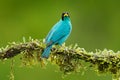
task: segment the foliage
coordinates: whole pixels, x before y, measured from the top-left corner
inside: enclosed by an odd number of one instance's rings
[[[65,42],[62,46],[56,46],[55,44],[51,50],[51,54],[49,58],[50,59],[44,59],[40,57],[45,47],[44,40],[39,40],[30,38],[29,41],[26,41],[24,37],[23,40],[23,42],[19,43],[14,43],[16,42],[10,43],[10,45],[5,48],[1,48],[0,51],[0,59],[2,60],[6,60],[10,58],[13,58],[19,54],[23,55],[22,56],[21,60],[23,65],[25,66],[30,65],[34,65],[40,63],[43,68],[46,64],[46,62],[50,62],[55,64],[59,66],[60,70],[61,71],[65,74],[68,74],[72,72],[78,72],[86,67],[86,65],[84,65],[83,61],[87,63],[90,63],[89,67],[96,71],[96,72],[101,73],[111,73],[113,75],[113,79],[115,79],[119,80],[120,74],[120,54],[119,50],[116,54],[114,51],[105,49],[103,51],[99,50],[96,50],[96,52],[88,52],[82,48],[78,47],[77,43],[75,46],[69,45],[71,46],[65,46]],[[13,62],[12,60],[11,67],[10,80],[14,80],[13,69]]]

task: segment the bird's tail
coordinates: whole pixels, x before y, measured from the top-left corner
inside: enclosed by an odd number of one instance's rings
[[[52,47],[53,46],[49,46],[45,48],[43,53],[42,54],[42,58],[48,58],[50,54],[50,50]]]

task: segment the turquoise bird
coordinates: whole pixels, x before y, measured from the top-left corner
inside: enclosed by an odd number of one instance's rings
[[[65,13],[62,13],[62,17],[61,18],[53,27],[48,34],[45,40],[46,46],[46,47],[43,52],[42,54],[42,58],[48,58],[50,54],[50,49],[51,51],[52,46],[57,44],[58,45],[62,45],[66,40],[69,36],[71,32],[72,28],[72,27],[69,14],[67,12],[63,12]]]

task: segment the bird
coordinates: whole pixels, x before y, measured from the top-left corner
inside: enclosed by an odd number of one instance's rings
[[[61,45],[62,47],[62,45],[66,40],[69,36],[72,30],[72,26],[69,14],[68,12],[63,12],[61,18],[52,28],[49,32],[45,39],[46,48],[44,50],[41,56],[43,58],[44,58],[48,59],[50,54],[50,51],[53,45]]]

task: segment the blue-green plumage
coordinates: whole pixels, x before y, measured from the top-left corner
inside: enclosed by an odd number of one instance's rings
[[[62,19],[60,19],[60,21],[53,26],[53,27],[48,34],[45,40],[46,44],[46,47],[43,53],[42,54],[42,58],[48,58],[50,53],[50,49],[52,48],[52,45],[59,44],[57,45],[62,45],[63,41],[64,43],[66,39],[67,39],[71,32],[72,28],[72,27],[69,15],[66,11],[65,13],[62,13]]]

